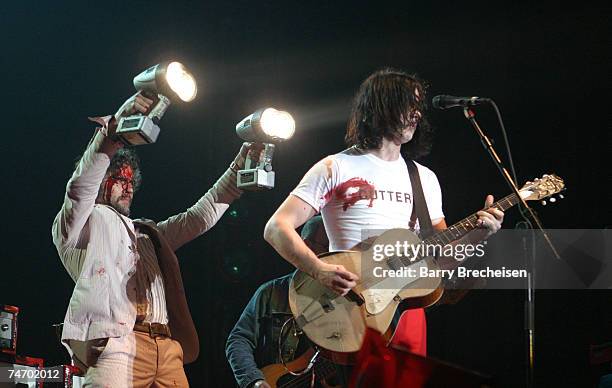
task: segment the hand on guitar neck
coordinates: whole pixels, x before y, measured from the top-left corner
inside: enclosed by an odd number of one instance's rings
[[[476,243],[484,240],[489,237],[500,229],[504,218],[504,212],[493,206],[494,198],[491,194],[486,196],[484,208],[476,213],[478,217],[478,228],[469,233],[464,238],[468,238],[470,243]]]
[[[486,239],[501,229],[504,217],[504,212],[493,205],[494,203],[494,197],[491,195],[487,195],[483,209],[475,213],[478,218],[476,222],[477,227],[459,239],[452,242],[449,244],[475,244]],[[450,257],[441,257],[437,260],[442,269],[452,269],[458,267],[462,262]],[[444,224],[444,229],[447,227]]]

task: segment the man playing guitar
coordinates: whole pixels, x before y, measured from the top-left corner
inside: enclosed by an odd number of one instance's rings
[[[330,242],[329,252],[354,249],[363,240],[393,228],[408,228],[414,203],[414,197],[406,162],[424,155],[429,151],[431,130],[424,116],[425,105],[425,85],[415,76],[392,69],[384,69],[371,74],[361,85],[354,99],[345,137],[350,148],[325,158],[314,165],[269,220],[265,228],[264,237],[286,260],[340,295],[346,295],[359,281],[358,276],[339,265],[327,263],[316,256],[294,230],[320,211]],[[441,191],[436,175],[428,168],[416,162],[427,208],[434,231],[443,230],[447,228],[442,209]],[[409,322],[400,322],[399,326],[410,326],[410,330],[397,331],[393,341],[407,346],[414,353],[425,355],[426,328],[424,311],[420,309],[410,311]],[[500,229],[504,215],[502,211],[491,207],[494,198],[488,194],[483,211],[478,212],[478,227],[463,237],[460,242],[474,243],[484,240]],[[455,261],[451,257],[446,265],[453,265]],[[413,229],[419,230],[418,222]],[[405,339],[397,338],[406,335]]]

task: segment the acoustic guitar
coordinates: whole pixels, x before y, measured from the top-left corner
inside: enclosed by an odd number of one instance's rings
[[[326,263],[341,265],[359,276],[358,284],[345,296],[340,296],[304,272],[298,270],[293,276],[289,289],[289,304],[297,324],[314,344],[333,352],[348,353],[359,351],[367,327],[371,327],[381,333],[385,333],[389,327],[398,305],[404,300],[413,308],[430,306],[438,301],[443,292],[442,276],[411,277],[387,277],[375,276],[375,267],[380,267],[384,270],[394,271],[402,268],[411,269],[417,274],[422,273],[421,267],[426,267],[429,274],[440,269],[436,257],[423,255],[411,258],[394,256],[386,257],[380,261],[373,261],[375,247],[394,245],[398,242],[415,248],[412,252],[418,252],[418,245],[435,245],[444,246],[460,238],[477,227],[478,216],[474,213],[468,217],[422,241],[409,229],[391,229],[376,238],[367,250],[331,252],[318,256]],[[545,175],[541,178],[527,183],[518,191],[525,201],[541,200],[564,190],[564,181],[556,175]],[[493,204],[492,207],[505,211],[521,201],[515,194],[511,194]]]

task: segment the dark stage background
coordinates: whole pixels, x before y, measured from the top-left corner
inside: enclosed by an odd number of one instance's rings
[[[261,239],[264,223],[313,162],[343,148],[343,132],[351,97],[362,80],[374,70],[388,65],[415,72],[430,82],[429,97],[440,94],[491,96],[502,109],[520,182],[554,171],[567,180],[567,199],[558,205],[536,208],[548,228],[607,228],[609,167],[602,157],[609,148],[608,122],[604,107],[609,89],[609,8],[578,1],[564,7],[557,3],[471,2],[281,2],[213,1],[191,2],[3,2],[0,8],[2,91],[2,200],[4,217],[0,303],[20,306],[19,354],[45,358],[48,364],[67,362],[67,356],[55,338],[51,324],[62,321],[73,286],[53,247],[49,229],[61,202],[76,157],[81,153],[94,129],[86,116],[110,114],[133,93],[132,77],[151,65],[172,58],[186,63],[198,77],[199,95],[192,104],[174,104],[162,121],[162,133],[157,144],[139,148],[145,181],[133,204],[133,215],[160,220],[186,208],[205,192],[231,161],[241,144],[232,128],[246,115],[268,104],[293,112],[298,126],[295,138],[278,147],[274,162],[277,177],[276,188],[270,192],[245,194],[210,232],[179,251],[188,298],[201,339],[200,360],[186,368],[193,387],[234,385],[224,354],[225,337],[257,285],[292,269]],[[434,308],[428,314],[429,355],[495,376],[502,387],[524,386],[523,291],[473,292],[459,305]],[[538,291],[536,317],[538,386],[591,387],[593,372],[588,363],[588,345],[611,340],[610,291]],[[486,194],[507,195],[506,186],[459,109],[429,112],[438,133],[432,154],[422,162],[436,171],[442,185],[446,218],[451,223],[480,208]],[[503,153],[501,133],[491,108],[478,108],[481,123],[497,141],[498,150]],[[508,211],[504,227],[512,228],[517,220],[516,210]]]

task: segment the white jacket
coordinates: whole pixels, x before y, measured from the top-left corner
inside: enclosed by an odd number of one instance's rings
[[[110,164],[107,154],[97,152],[104,138],[99,131],[86,150],[67,185],[64,202],[54,221],[52,228],[53,241],[58,251],[61,261],[76,284],[65,316],[62,340],[74,339],[82,341],[100,338],[123,336],[132,331],[136,316],[136,310],[126,291],[129,280],[134,273],[137,256],[133,221],[109,207],[95,203],[100,185]],[[157,228],[174,251],[184,244],[210,229],[219,219],[234,199],[242,194],[235,184],[236,176],[228,169],[212,188],[191,207],[184,212],[157,224]]]

